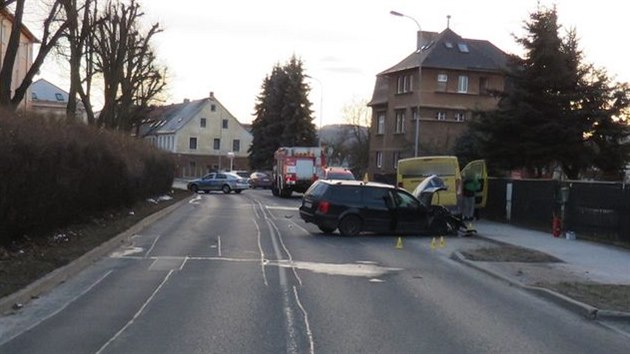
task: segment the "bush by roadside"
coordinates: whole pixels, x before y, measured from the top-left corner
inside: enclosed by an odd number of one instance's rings
[[[174,164],[170,156],[139,140],[119,133],[80,124],[46,120],[40,116],[33,115],[17,116],[12,113],[0,112],[0,196],[0,244],[7,245],[25,235],[35,238],[47,231],[89,218],[108,209],[131,206],[136,201],[169,191],[174,177]]]

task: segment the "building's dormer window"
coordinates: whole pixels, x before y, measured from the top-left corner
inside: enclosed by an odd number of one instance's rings
[[[463,53],[467,53],[469,52],[469,48],[468,48],[467,44],[463,43],[458,43],[458,47],[459,51]]]
[[[444,42],[444,46],[449,49],[452,49],[454,47],[452,42]]]
[[[62,94],[60,93],[56,93],[55,96],[58,102],[59,101],[64,101],[64,98]]]
[[[436,41],[431,41],[431,42],[424,44],[421,48],[421,50],[426,50],[430,48],[434,43]]]

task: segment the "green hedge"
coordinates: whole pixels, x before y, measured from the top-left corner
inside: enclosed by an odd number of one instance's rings
[[[130,206],[136,201],[170,191],[174,176],[174,163],[170,155],[155,148],[140,140],[117,133],[77,123],[73,124],[47,120],[40,116],[17,116],[11,113],[0,112],[0,243],[6,243],[24,234],[49,230],[92,216],[107,209]]]

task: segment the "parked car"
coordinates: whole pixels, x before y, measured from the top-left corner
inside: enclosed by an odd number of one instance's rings
[[[398,234],[425,234],[444,235],[456,231],[464,226],[460,221],[449,213],[447,209],[442,206],[423,203],[406,191],[391,185],[372,182],[332,180],[319,180],[304,193],[301,207],[299,208],[300,216],[305,222],[317,225],[319,229],[325,233],[330,233],[337,229],[343,236],[354,236],[363,231],[382,233],[390,232]]]
[[[250,187],[255,189],[256,188],[271,188],[272,184],[271,175],[264,172],[256,171],[258,172],[253,172],[249,177],[249,179]]]
[[[230,193],[232,191],[238,194],[244,190],[249,189],[249,184],[247,180],[233,173],[227,172],[214,172],[208,174],[201,178],[190,181],[187,185],[187,188],[194,193],[201,191],[208,193],[211,191],[221,191],[226,194]]]
[[[325,179],[330,180],[334,179],[339,180],[354,180],[356,179],[352,172],[348,169],[343,167],[327,167],[322,169],[322,170],[318,177],[321,179]]]

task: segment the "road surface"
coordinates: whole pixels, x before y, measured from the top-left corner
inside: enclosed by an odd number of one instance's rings
[[[402,237],[402,248],[396,248],[397,235],[364,235],[352,238],[322,234],[315,226],[303,223],[298,214],[299,198],[281,199],[264,190],[248,190],[239,195],[217,193],[193,195],[184,205],[132,238],[132,243],[91,266],[74,278],[29,304],[17,314],[0,318],[0,353],[434,353],[627,353],[630,343],[627,337],[449,259],[450,252],[468,239],[447,238],[445,249],[431,249],[429,237]]]

